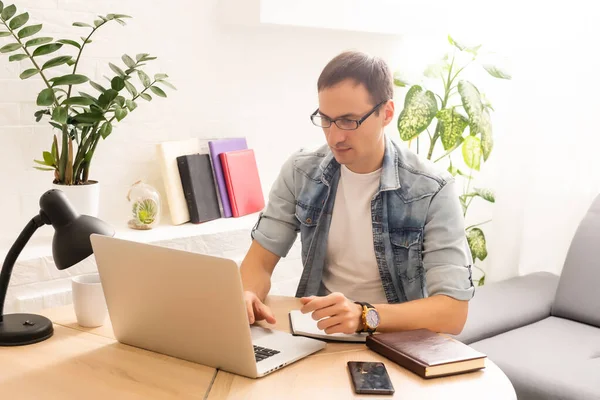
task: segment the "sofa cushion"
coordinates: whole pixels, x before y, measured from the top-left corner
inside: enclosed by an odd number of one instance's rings
[[[594,201],[581,222],[574,236],[567,254],[552,311],[553,315],[566,318],[600,327],[600,283],[600,195]]]
[[[484,353],[501,368],[512,382],[519,400],[538,399],[600,399],[600,329],[592,326],[556,317],[550,317],[536,323],[487,339],[470,344],[472,347]]]
[[[454,338],[468,344],[472,342],[477,341],[517,328],[536,322],[549,317],[557,286],[559,277],[547,272],[539,272],[488,284],[476,288],[475,296],[470,300],[467,320],[463,331]]]

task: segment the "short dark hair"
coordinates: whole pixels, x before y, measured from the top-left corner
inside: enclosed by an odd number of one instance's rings
[[[369,93],[371,98],[371,102],[375,105],[379,103],[393,98],[393,79],[392,74],[387,64],[383,59],[371,56],[365,53],[357,51],[347,51],[340,54],[334,58],[326,65],[318,79],[317,88],[319,92],[325,89],[333,86],[347,79],[352,79],[358,84],[363,84]]]

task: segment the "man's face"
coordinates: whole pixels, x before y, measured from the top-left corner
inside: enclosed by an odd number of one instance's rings
[[[392,100],[380,106],[377,110],[379,115],[373,113],[355,130],[343,130],[334,124],[327,128],[323,128],[328,144],[332,151],[336,160],[356,173],[367,173],[378,169],[381,165],[385,148],[384,127],[391,122],[394,112],[394,106]],[[319,114],[328,117],[333,120],[340,118],[359,120],[371,111],[375,105],[371,103],[369,93],[363,85],[350,80],[345,80],[332,87],[324,89],[318,93],[319,103]]]

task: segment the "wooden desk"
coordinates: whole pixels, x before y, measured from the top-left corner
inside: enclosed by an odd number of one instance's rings
[[[395,396],[380,396],[384,398],[413,399],[517,399],[514,390],[506,375],[488,358],[485,370],[457,376],[425,380],[402,368],[385,358],[367,349],[364,344],[328,343],[326,349],[260,379],[250,379],[196,364],[116,343],[109,320],[103,327],[88,329],[77,325],[72,305],[43,312],[55,323],[55,336],[46,341],[26,347],[0,348],[0,392],[2,398],[35,399],[42,398],[59,399],[82,398],[99,399],[184,399],[207,398],[212,400],[229,399],[328,399],[369,398],[374,396],[355,396],[346,365],[346,361],[382,361],[386,366],[396,390]],[[288,311],[302,307],[297,298],[272,296],[267,299],[277,318],[275,329],[289,332]]]
[[[124,345],[111,338],[89,333],[55,324],[55,332],[52,338],[34,345],[14,347],[0,347],[0,398],[25,400],[50,399],[115,399],[204,399],[215,376],[216,369]],[[72,313],[72,321],[76,321],[72,308],[63,308],[63,320],[67,320]]]
[[[250,379],[225,372],[219,371],[208,396],[210,400],[234,398],[253,399],[329,399],[370,398],[374,396],[355,395],[346,365],[347,361],[381,361],[386,365],[395,389],[395,396],[376,396],[384,398],[413,399],[516,399],[514,388],[504,373],[490,360],[486,359],[486,369],[468,374],[425,380],[385,358],[369,350],[363,344],[329,343],[327,348],[307,358],[285,367],[278,371],[260,379]],[[289,324],[287,314],[291,309],[299,309],[301,305],[298,299],[272,296],[267,301],[274,311],[277,321],[275,328],[289,332]]]

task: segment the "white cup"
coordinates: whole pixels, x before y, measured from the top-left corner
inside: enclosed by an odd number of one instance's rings
[[[83,327],[97,327],[103,325],[107,316],[107,307],[99,275],[95,274],[83,275],[72,278],[72,295],[75,312],[78,324]]]

